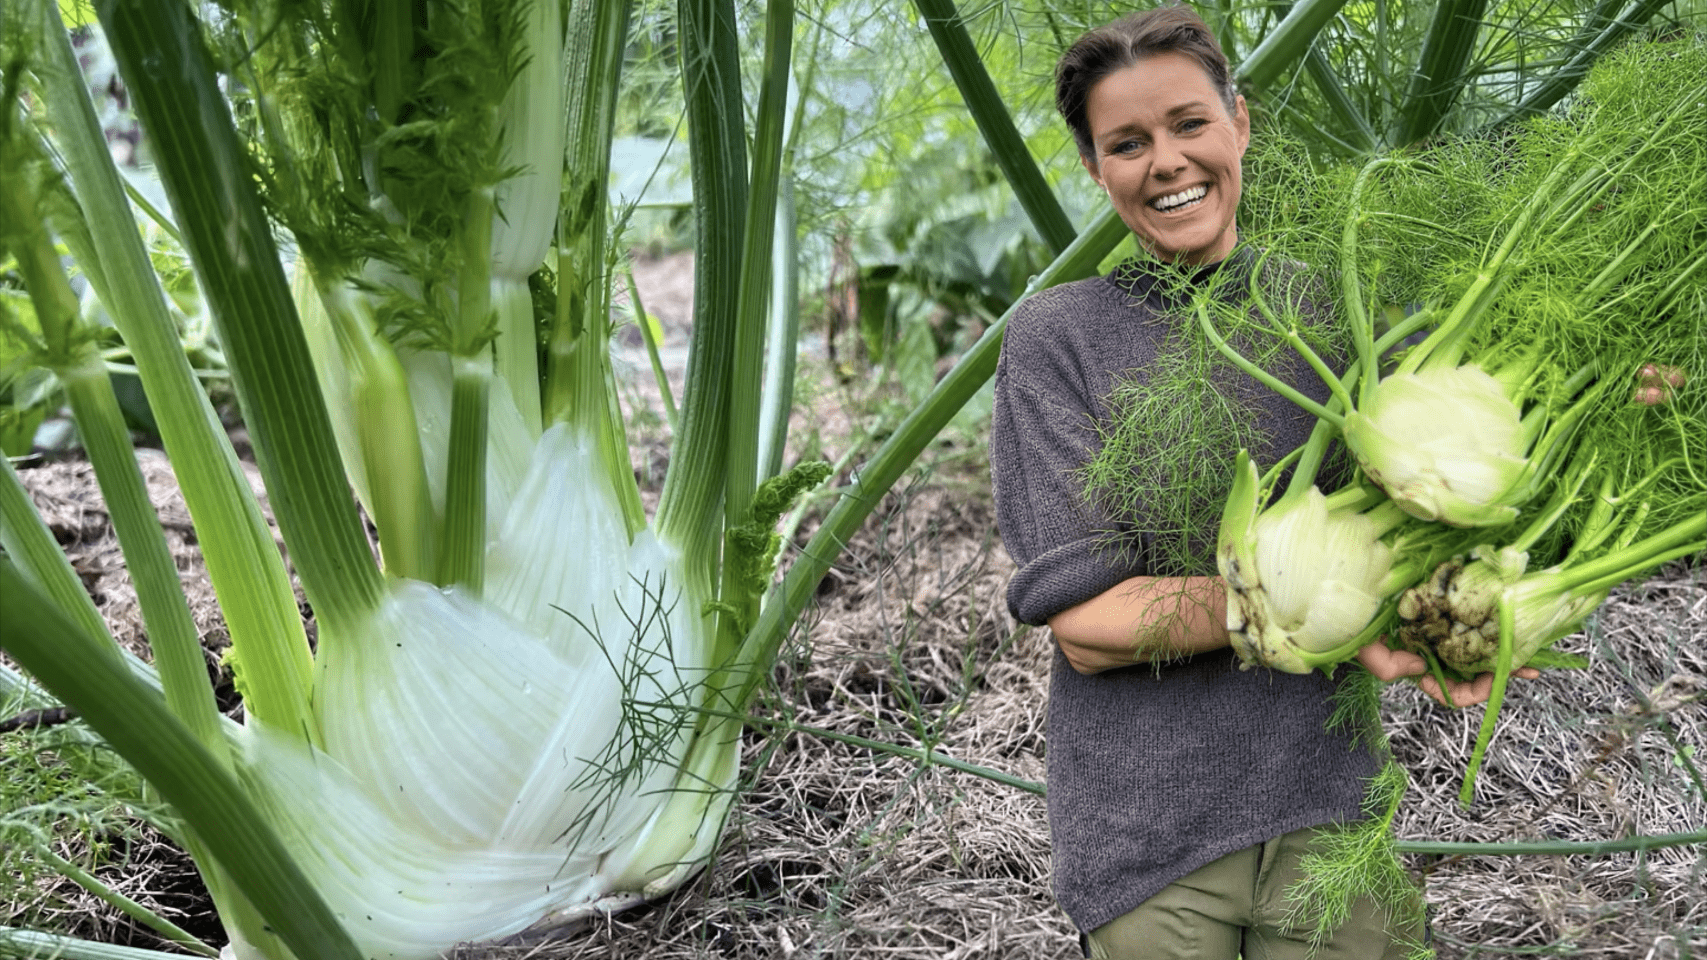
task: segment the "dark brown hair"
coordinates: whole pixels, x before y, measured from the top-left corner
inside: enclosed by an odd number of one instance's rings
[[[1233,115],[1236,95],[1224,54],[1204,21],[1189,6],[1173,5],[1129,14],[1081,36],[1062,56],[1056,68],[1056,107],[1071,129],[1082,156],[1095,158],[1086,106],[1089,92],[1101,79],[1150,55],[1170,51],[1184,54],[1199,63],[1220,95],[1229,115]]]

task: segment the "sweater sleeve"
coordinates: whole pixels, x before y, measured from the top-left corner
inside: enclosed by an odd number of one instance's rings
[[[990,452],[997,520],[1003,543],[1018,568],[1006,591],[1009,610],[1018,621],[1041,626],[1053,615],[1092,598],[1145,570],[1135,551],[1110,545],[1120,531],[1086,501],[1077,472],[1095,449],[1092,402],[1082,376],[1061,340],[1036,327],[1040,312],[1022,310],[1010,322],[995,380]]]

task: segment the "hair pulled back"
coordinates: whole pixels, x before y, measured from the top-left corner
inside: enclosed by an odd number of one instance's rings
[[[1070,127],[1082,157],[1095,158],[1086,105],[1090,90],[1106,76],[1158,53],[1178,51],[1199,63],[1220,95],[1229,115],[1233,115],[1236,95],[1226,58],[1208,27],[1193,9],[1180,4],[1131,13],[1083,35],[1063,54],[1056,68],[1056,108]]]

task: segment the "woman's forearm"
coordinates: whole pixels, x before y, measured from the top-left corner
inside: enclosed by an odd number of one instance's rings
[[[1162,662],[1228,646],[1225,587],[1219,577],[1160,578],[1138,577],[1126,580],[1102,594],[1051,617],[1048,623],[1065,656],[1076,671],[1086,675],[1138,663]]]

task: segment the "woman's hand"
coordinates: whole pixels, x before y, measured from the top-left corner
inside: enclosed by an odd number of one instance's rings
[[[1422,676],[1419,685],[1427,695],[1443,705],[1462,707],[1484,702],[1490,697],[1494,678],[1493,673],[1484,673],[1469,681],[1447,681],[1452,702],[1447,702],[1436,679],[1428,673],[1427,663],[1422,656],[1408,651],[1389,649],[1383,639],[1364,647],[1357,654],[1358,661],[1373,674],[1385,682],[1411,676]],[[1512,676],[1535,680],[1541,674],[1534,668],[1524,667],[1513,671]]]

